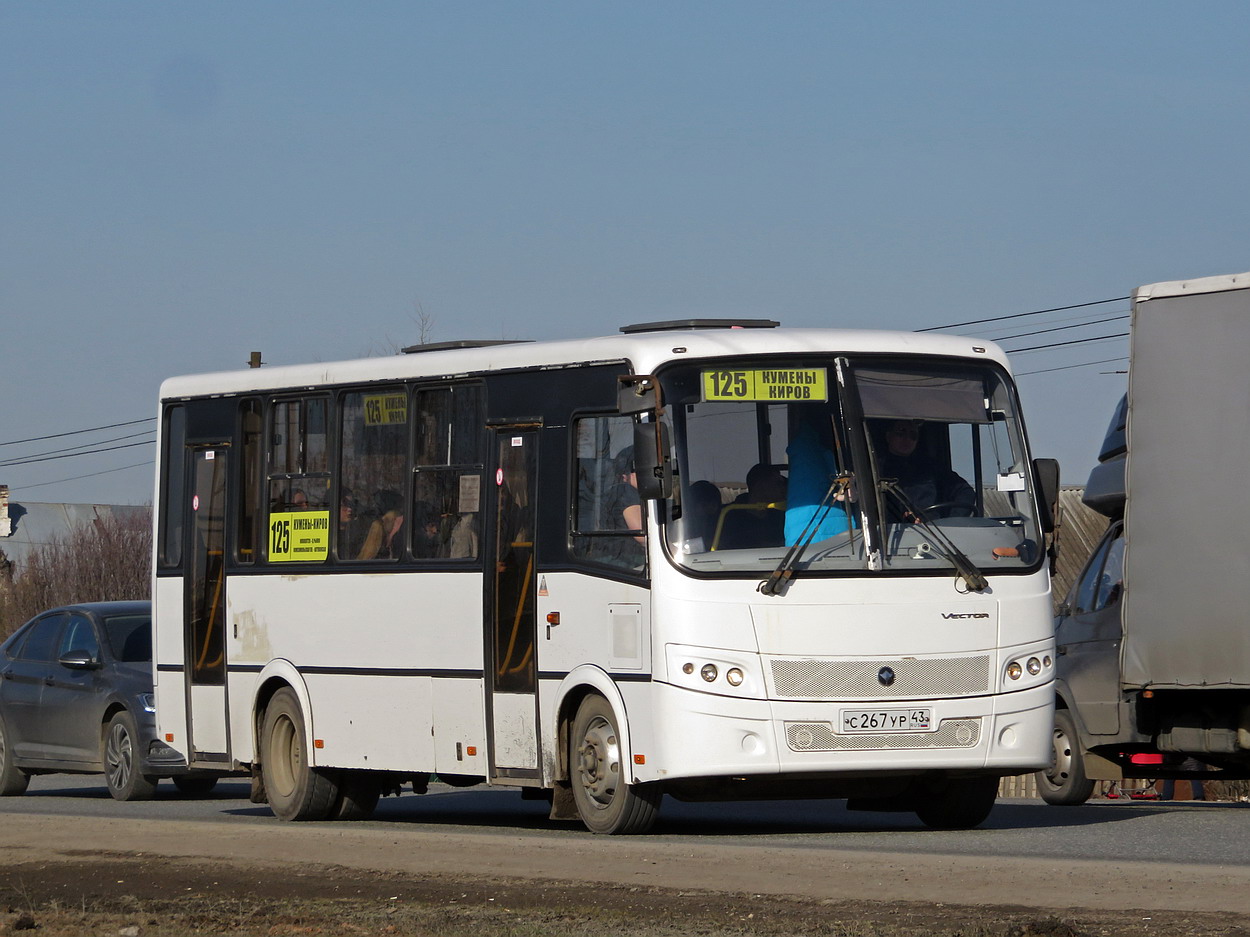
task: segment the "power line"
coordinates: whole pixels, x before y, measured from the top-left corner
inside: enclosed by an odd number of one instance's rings
[[[62,455],[53,455],[27,459],[16,459],[0,462],[0,467],[11,467],[54,460],[70,458],[86,455],[93,455],[103,452],[112,451],[140,446],[149,446],[154,444],[154,440],[140,442],[70,453]]]
[[[41,441],[75,435],[94,432],[101,430],[133,425],[154,421],[155,416],[142,419],[104,425],[91,428],[31,438],[0,442],[0,446],[5,446],[37,441]]]
[[[1128,355],[1123,357],[1111,358],[1058,367],[1025,372],[1017,372],[1014,376],[1019,377],[1078,368],[1102,364],[1129,360]]]
[[[1052,343],[1015,349],[1006,350],[1008,354],[1013,354],[1065,346],[1125,337],[1131,333],[1125,332],[1124,333],[1079,339],[1063,342]]]
[[[1126,319],[1131,316],[1127,314],[1097,320],[1093,320],[1076,324],[1060,326],[1000,337],[994,340],[997,342],[1008,341],[1013,339],[1078,328]]]
[[[94,477],[101,475],[154,464],[154,460],[147,461],[72,477],[30,485],[11,486],[11,491],[23,491],[71,481]]]
[[[14,459],[34,459],[41,456],[49,456],[64,453],[70,453],[77,449],[82,449],[93,446],[102,446],[107,443],[123,441],[153,434],[156,430],[150,429],[135,433],[99,440],[89,443],[77,445],[60,449],[28,454]],[[6,462],[0,462],[0,465],[9,464]]]
[[[1127,300],[1129,296],[1123,296],[1115,298],[1057,307],[1010,315],[998,316],[977,320],[972,320],[914,330],[918,332],[926,332],[992,322],[1007,320],[1053,312],[1061,311]]]

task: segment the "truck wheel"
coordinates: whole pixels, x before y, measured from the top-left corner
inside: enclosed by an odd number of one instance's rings
[[[361,770],[346,770],[340,776],[340,795],[330,814],[330,818],[336,820],[366,820],[372,815],[381,796],[381,782],[373,771]]]
[[[140,774],[139,737],[133,716],[127,710],[119,710],[112,718],[107,728],[102,746],[102,759],[108,791],[113,798],[120,801],[150,800],[154,797],[158,779]]]
[[[658,784],[628,784],[623,770],[619,733],[610,704],[602,696],[590,695],[581,704],[574,722],[570,742],[570,777],[577,811],[585,826],[594,833],[615,834],[639,834],[651,829],[658,815],[662,792]]]
[[[13,753],[6,736],[6,730],[2,721],[0,721],[0,796],[11,796],[23,794],[27,789],[29,782],[29,776],[15,765]]]
[[[266,708],[261,733],[261,763],[264,785],[274,815],[283,820],[317,820],[326,818],[338,799],[339,789],[336,772],[311,767],[302,711],[295,693],[285,686],[276,692]]]
[[[1037,772],[1035,776],[1039,794],[1046,803],[1061,806],[1080,805],[1088,800],[1094,790],[1094,781],[1086,777],[1079,739],[1071,713],[1065,709],[1058,709],[1055,714],[1055,725],[1053,735],[1053,755],[1050,767]]]
[[[1000,780],[997,776],[950,779],[922,793],[915,809],[917,817],[928,827],[939,830],[960,830],[971,829],[981,824],[988,816],[996,801]]]

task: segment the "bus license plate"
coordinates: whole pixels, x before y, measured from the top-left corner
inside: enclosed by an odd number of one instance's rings
[[[862,710],[844,710],[840,711],[841,723],[841,733],[881,733],[922,732],[931,730],[931,710],[927,707],[906,709]]]

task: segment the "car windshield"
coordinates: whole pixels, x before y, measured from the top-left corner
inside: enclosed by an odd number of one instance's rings
[[[152,658],[151,616],[147,614],[110,616],[103,619],[110,647],[116,660],[131,663],[150,663]]]
[[[685,364],[660,374],[674,440],[680,491],[666,512],[666,542],[676,563],[694,572],[760,574],[786,562],[816,573],[900,569],[911,571],[976,567],[994,572],[1035,567],[1042,556],[1031,474],[1009,378],[991,364],[911,359],[813,357]]]

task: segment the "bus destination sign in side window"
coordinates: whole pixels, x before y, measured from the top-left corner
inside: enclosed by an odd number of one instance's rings
[[[774,369],[706,369],[702,371],[703,401],[734,401],[767,402],[804,401],[822,402],[828,400],[827,368],[778,368]]]

